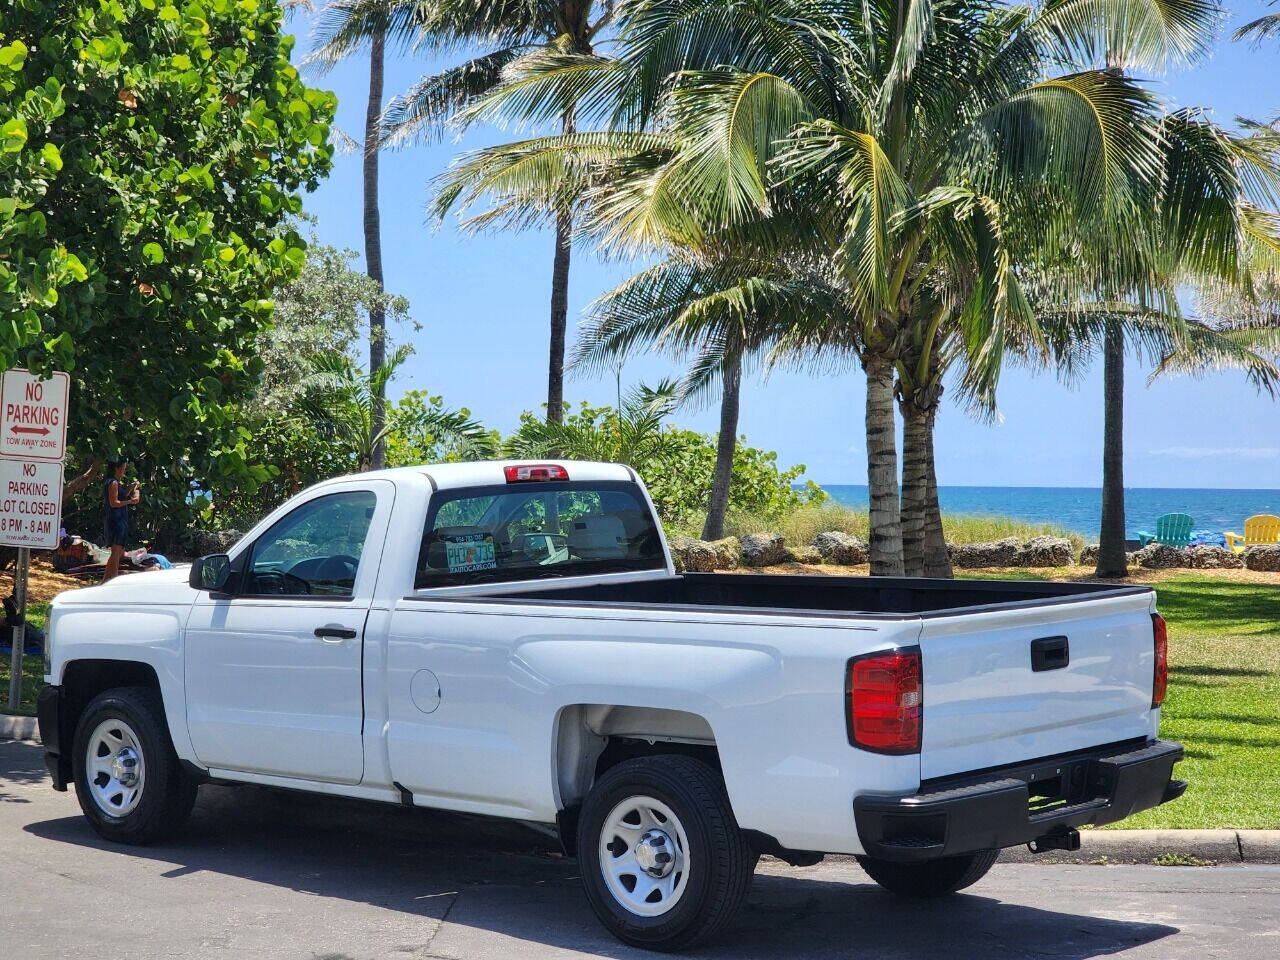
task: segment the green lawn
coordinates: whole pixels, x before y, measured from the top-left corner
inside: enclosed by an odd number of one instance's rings
[[[43,683],[43,661],[40,656],[26,655],[23,660],[20,714],[35,715],[36,698]],[[8,705],[10,674],[10,652],[4,652],[0,657],[0,713],[8,713]],[[48,603],[32,604],[28,611],[28,622],[44,628],[48,611]]]
[[[1187,758],[1176,769],[1177,775],[1191,784],[1182,799],[1133,817],[1120,826],[1131,828],[1280,828],[1280,588],[1267,584],[1239,583],[1193,576],[1181,576],[1156,584],[1158,608],[1170,625],[1170,685],[1163,712],[1162,736],[1184,743]]]

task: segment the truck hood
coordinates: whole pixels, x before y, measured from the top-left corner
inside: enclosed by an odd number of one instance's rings
[[[120,575],[108,583],[64,592],[54,600],[57,605],[68,605],[114,603],[160,604],[190,602],[195,592],[188,584],[190,564],[181,564],[170,569]]]

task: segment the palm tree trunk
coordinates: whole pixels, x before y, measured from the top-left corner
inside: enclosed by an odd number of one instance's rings
[[[385,28],[379,25],[371,35],[369,87],[365,122],[363,168],[363,224],[367,275],[375,282],[380,298],[384,283],[380,230],[379,189],[379,156],[380,142],[379,119],[381,114],[384,82]],[[369,308],[369,375],[374,377],[385,363],[385,307],[379,298]],[[375,391],[372,414],[372,432],[375,437],[382,431],[385,420],[385,386],[380,384]],[[385,467],[385,443],[380,437],[373,446],[370,465],[374,469]]]
[[[568,296],[573,216],[571,209],[565,208],[557,213],[550,310],[550,340],[547,403],[547,422],[557,424],[563,423],[563,399],[564,363],[567,323]],[[575,128],[575,116],[571,108],[565,112],[562,121],[562,133],[571,134]]]
[[[934,435],[937,413],[936,406],[928,412],[926,423],[926,439],[924,444],[927,479],[924,514],[924,577],[951,579],[954,575],[943,529],[938,493],[934,447]]]
[[[702,533],[702,540],[718,540],[724,536],[724,524],[730,491],[739,417],[742,359],[740,354],[734,353],[729,360],[723,373],[723,392],[720,411],[719,435],[707,516]]]
[[[904,425],[901,494],[901,524],[904,573],[908,576],[919,577],[924,575],[925,519],[928,479],[926,446],[929,439],[926,432],[927,411],[922,410],[910,399],[905,398],[899,403]]]
[[[899,498],[893,387],[893,363],[886,358],[869,354],[862,359],[867,383],[865,420],[867,449],[870,520],[870,562],[872,576],[901,576],[904,572]]]
[[[1127,575],[1127,564],[1125,538],[1126,531],[1123,472],[1123,394],[1124,348],[1123,330],[1119,321],[1113,319],[1107,322],[1104,350],[1104,438],[1102,508],[1099,552],[1096,575],[1100,577],[1121,577]]]

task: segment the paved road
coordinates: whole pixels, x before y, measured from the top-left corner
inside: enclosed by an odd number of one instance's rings
[[[545,839],[530,831],[437,814],[321,799],[253,788],[203,788],[191,827],[179,843],[144,849],[108,846],[87,829],[72,795],[49,790],[38,747],[30,743],[0,742],[0,956],[17,960],[229,958],[299,960],[454,958],[461,960],[655,956],[626,948],[602,933],[577,886],[574,863],[553,856]],[[926,904],[897,902],[872,885],[852,861],[840,860],[804,870],[763,862],[745,911],[729,934],[701,956],[735,958],[1057,958],[1121,957],[1160,960],[1280,960],[1280,867],[1175,868],[1004,865],[964,895]]]

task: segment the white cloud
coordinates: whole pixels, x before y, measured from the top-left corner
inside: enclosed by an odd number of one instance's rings
[[[1234,447],[1220,448],[1198,447],[1170,447],[1150,451],[1150,455],[1182,459],[1207,459],[1214,458],[1259,460],[1280,458],[1280,448],[1272,447]]]

